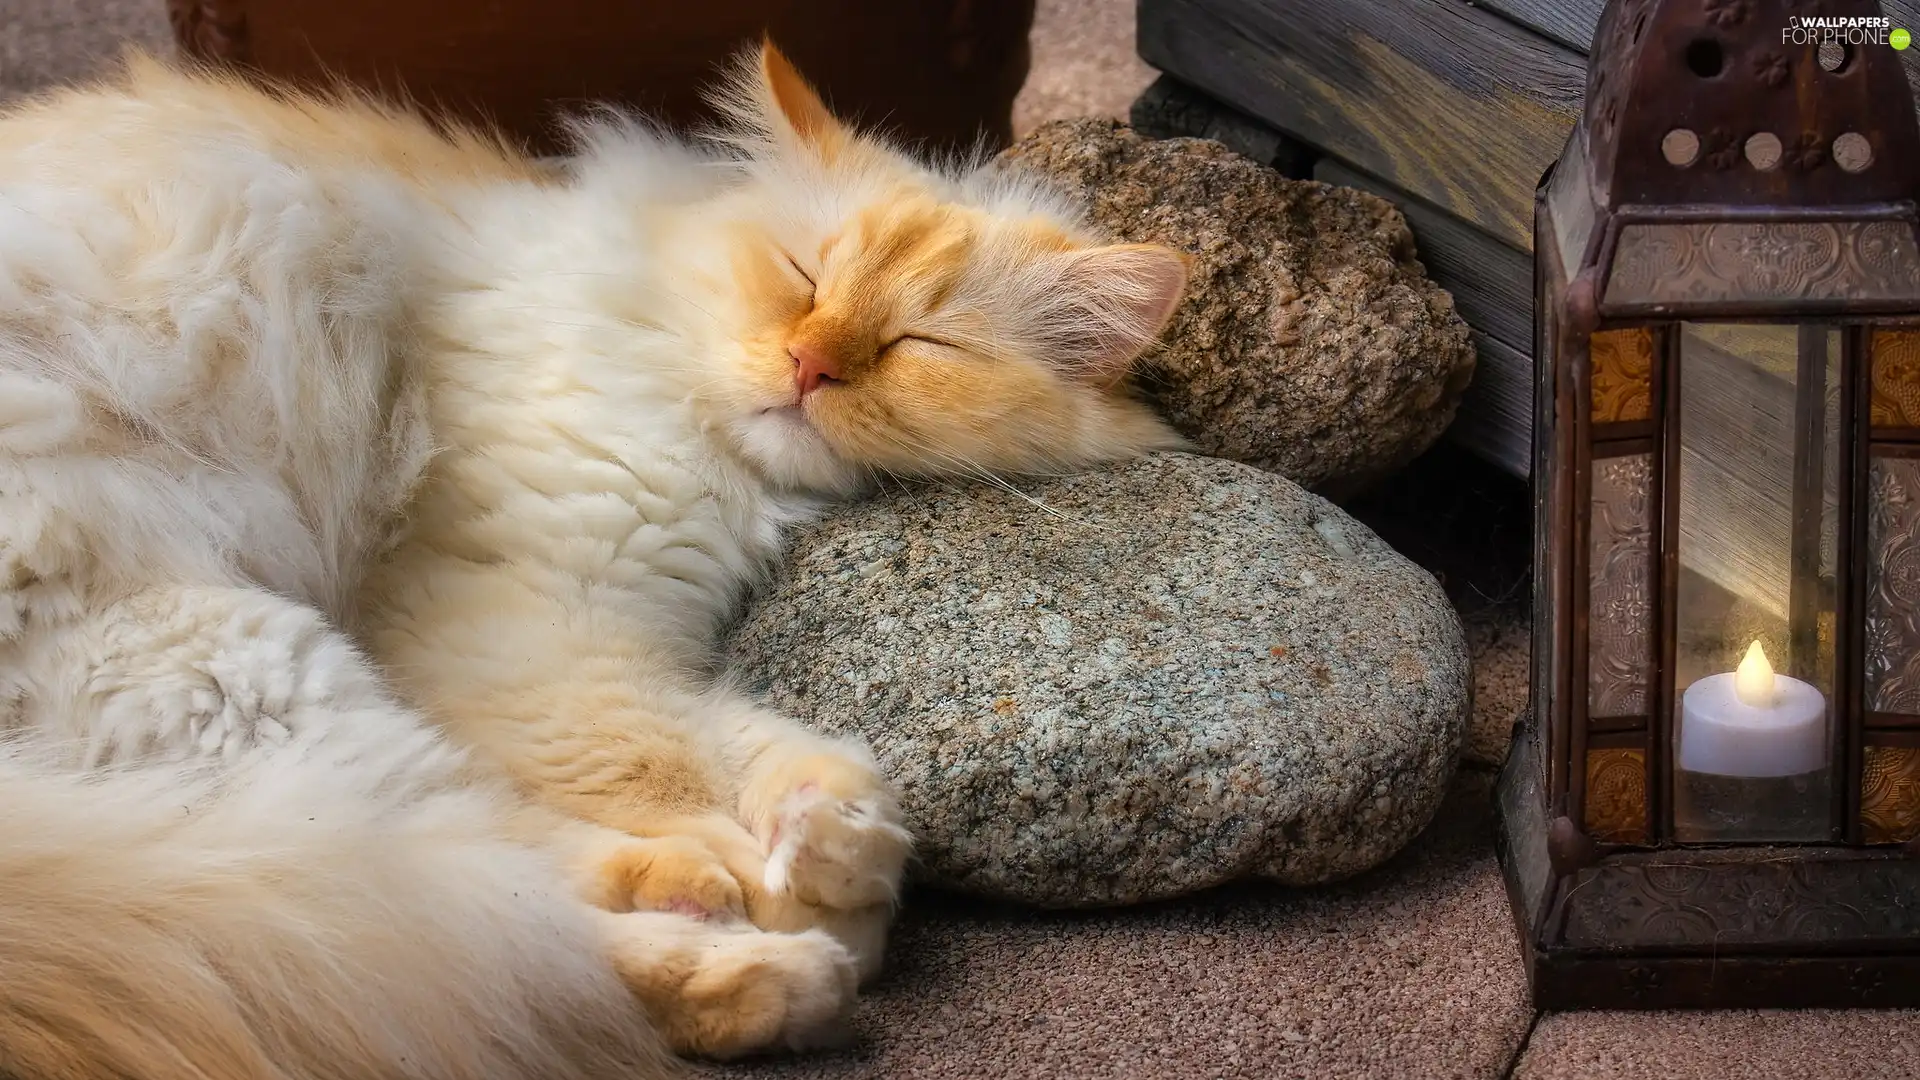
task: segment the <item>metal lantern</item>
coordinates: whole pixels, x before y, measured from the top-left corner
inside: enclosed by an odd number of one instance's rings
[[[1873,0],[1610,0],[1595,35],[1583,117],[1536,198],[1535,616],[1532,705],[1500,781],[1501,854],[1538,1004],[1546,1008],[1920,1004],[1920,614],[1920,133],[1892,31]]]

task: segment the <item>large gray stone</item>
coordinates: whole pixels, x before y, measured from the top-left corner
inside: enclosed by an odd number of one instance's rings
[[[1391,856],[1426,823],[1439,804],[1461,748],[1469,707],[1469,659],[1460,623],[1436,582],[1334,506],[1281,477],[1224,460],[1172,454],[1028,487],[1031,500],[993,487],[923,488],[857,505],[800,535],[782,577],[753,604],[729,643],[731,665],[770,703],[822,729],[865,736],[901,790],[926,881],[980,894],[1052,906],[1110,905],[1162,898],[1249,876],[1305,885],[1351,876]]]
[[[1194,255],[1189,296],[1175,315],[1140,382],[1164,408],[1171,422],[1202,451],[1271,469],[1317,491],[1340,492],[1361,488],[1411,460],[1435,441],[1450,422],[1474,368],[1475,348],[1449,294],[1426,277],[1405,218],[1391,204],[1371,194],[1288,177],[1208,139],[1149,140],[1115,121],[1086,119],[1045,124],[1002,155],[1003,166],[1034,172],[1086,206],[1092,221],[1125,240],[1168,244]]]

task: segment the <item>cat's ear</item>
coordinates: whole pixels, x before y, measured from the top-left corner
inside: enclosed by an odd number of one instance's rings
[[[1156,340],[1184,298],[1191,258],[1178,250],[1156,244],[1123,244],[1087,249],[1064,255],[1058,282],[1075,340],[1067,351],[1073,373],[1103,386],[1124,378],[1138,357]]]
[[[847,139],[847,131],[800,72],[769,38],[762,39],[759,60],[759,73],[766,100],[770,105],[768,123],[800,145],[823,155],[836,149]]]

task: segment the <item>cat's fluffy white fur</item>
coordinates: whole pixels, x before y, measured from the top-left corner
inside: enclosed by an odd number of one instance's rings
[[[932,472],[1089,464],[1172,441],[1112,384],[1178,301],[1183,264],[1160,249],[1099,246],[1037,194],[999,181],[947,179],[841,130],[771,50],[740,87],[745,157],[702,154],[613,119],[584,128],[584,152],[560,175],[471,136],[362,104],[310,102],[136,63],[127,79],[0,114],[0,724],[0,1066],[25,1080],[655,1076],[670,1049],[730,1053],[826,1038],[875,964],[907,846],[892,797],[862,747],[818,738],[707,681],[703,654],[727,609],[777,554],[781,529],[886,470]],[[792,366],[803,349],[838,350],[832,387],[794,399]]]

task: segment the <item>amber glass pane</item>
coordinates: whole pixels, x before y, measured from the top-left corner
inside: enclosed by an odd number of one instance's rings
[[[1867,641],[1866,700],[1869,711],[1920,715],[1920,458],[1875,457],[1871,463],[1869,482],[1869,556],[1867,562]]]
[[[1861,796],[1861,824],[1864,841],[1868,843],[1890,843],[1905,842],[1920,834],[1920,747],[1867,746],[1864,750]]]
[[[1586,772],[1585,822],[1587,831],[1594,840],[1604,843],[1643,843],[1646,839],[1647,786],[1645,752],[1638,748],[1605,748],[1588,751]]]
[[[1595,332],[1590,339],[1592,419],[1597,423],[1647,420],[1651,414],[1651,384],[1653,363],[1654,335],[1650,328]]]
[[[1873,334],[1872,367],[1872,424],[1878,427],[1920,427],[1920,332],[1880,330]]]
[[[1642,716],[1648,714],[1654,591],[1651,546],[1651,496],[1653,469],[1650,453],[1593,461],[1589,520],[1591,528],[1588,647],[1588,713],[1590,717]]]

